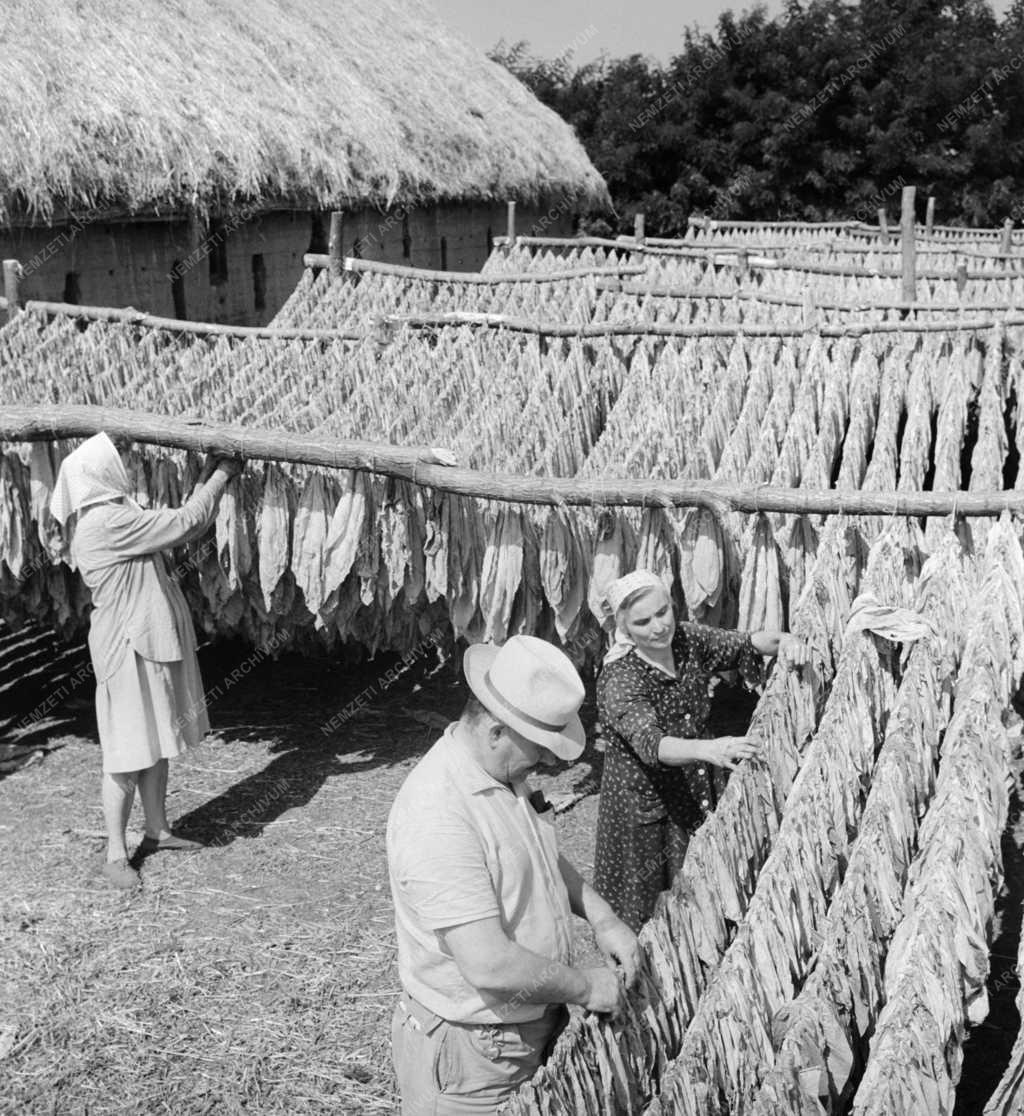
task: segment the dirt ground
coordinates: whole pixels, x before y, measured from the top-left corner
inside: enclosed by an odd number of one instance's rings
[[[221,694],[209,708],[214,734],[172,768],[168,809],[180,832],[208,843],[201,853],[157,854],[142,862],[143,889],[129,896],[109,889],[98,875],[104,847],[98,789],[99,756],[88,678],[72,685],[87,659],[83,647],[62,650],[42,632],[0,641],[0,728],[0,1103],[0,1114],[20,1114],[389,1113],[395,1109],[387,1036],[398,981],[382,831],[390,804],[406,774],[459,709],[466,693],[452,666],[424,660],[387,686],[393,659],[355,667],[291,656],[255,663],[244,645],[206,647],[200,657],[205,685]],[[1006,1061],[1016,1028],[1014,959],[1020,919],[1021,856],[1010,841],[1007,868],[1016,893],[1007,898],[993,960],[993,1013],[971,1039],[965,1074],[972,1077],[957,1116],[978,1112]],[[562,847],[590,878],[601,756],[590,746],[579,763],[533,779],[548,796],[585,792],[585,797],[556,818]],[[716,712],[718,731],[740,731],[752,702],[722,687]],[[578,957],[593,957],[593,943],[579,923]],[[325,727],[356,699],[360,709],[336,729]],[[132,844],[141,838],[141,814],[136,806]],[[236,683],[226,684],[245,662],[251,667]],[[582,713],[589,727],[594,713],[589,700]]]
[[[104,847],[98,789],[99,756],[88,684],[66,694],[25,734],[16,726],[68,686],[82,656],[68,656],[64,671],[22,686],[5,757],[11,767],[16,743],[22,763],[0,782],[0,939],[0,1113],[386,1113],[395,1110],[387,1034],[397,986],[383,832],[389,806],[404,777],[462,705],[465,692],[449,664],[428,678],[426,662],[380,692],[390,661],[353,668],[293,657],[261,662],[229,689],[224,682],[250,654],[245,647],[219,646],[200,655],[205,685],[225,690],[209,710],[215,733],[172,768],[168,809],[179,831],[209,844],[201,853],[152,855],[141,866],[143,889],[127,896],[108,889],[98,875]],[[589,875],[597,799],[591,795],[558,818],[563,848]],[[573,767],[534,780],[550,795],[595,787],[593,750]],[[361,694],[366,703],[336,731],[321,729]],[[135,806],[133,842],[141,839],[141,812]]]

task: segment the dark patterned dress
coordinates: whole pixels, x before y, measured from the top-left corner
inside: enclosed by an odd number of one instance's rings
[[[674,678],[641,658],[634,650],[603,668],[597,682],[598,732],[606,747],[599,808],[595,865],[595,888],[635,932],[652,914],[659,892],[667,888],[683,861],[688,840],[717,804],[714,767],[705,764],[665,765],[658,760],[658,747],[661,737],[703,738],[711,709],[712,675],[737,668],[750,685],[762,681],[763,659],[753,647],[749,634],[681,621],[671,644],[678,677]]]

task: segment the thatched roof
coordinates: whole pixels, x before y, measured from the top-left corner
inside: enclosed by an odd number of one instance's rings
[[[11,0],[0,21],[0,76],[4,82],[0,118],[0,221],[19,213],[48,217],[56,211],[125,209],[138,212],[236,204],[250,199],[315,207],[373,202],[381,204],[447,199],[523,199],[562,193],[606,201],[605,185],[567,124],[537,101],[516,79],[446,28],[421,0]]]

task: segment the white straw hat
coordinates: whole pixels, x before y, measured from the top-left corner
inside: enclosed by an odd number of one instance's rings
[[[577,712],[585,696],[583,683],[568,657],[552,644],[536,637],[521,635],[512,637],[501,648],[486,644],[470,645],[464,656],[464,674],[473,693],[496,718],[528,739],[546,748],[563,760],[572,761],[579,757],[584,748],[585,733]]]

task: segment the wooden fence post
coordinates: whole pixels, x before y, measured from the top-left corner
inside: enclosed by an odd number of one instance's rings
[[[818,323],[818,315],[815,305],[813,293],[809,285],[804,287],[802,312],[803,326],[804,331],[810,331],[816,328]]]
[[[967,272],[967,264],[962,262],[957,264],[955,269],[956,283],[958,294],[962,295],[966,287],[968,279]]]
[[[916,302],[916,253],[915,230],[915,204],[916,186],[905,186],[902,191],[901,210],[902,289],[902,297],[904,302]]]
[[[19,262],[15,259],[5,259],[3,263],[3,278],[4,296],[7,301],[7,321],[13,320],[20,310],[19,297],[19,284],[22,270]]]
[[[639,246],[645,244],[645,214],[642,212],[637,212],[634,218],[634,241]]]
[[[509,248],[514,246],[516,238],[516,202],[513,200],[508,202],[507,207],[507,240]]]
[[[889,240],[888,227],[885,209],[880,207],[877,212],[879,229],[881,238],[883,244],[888,244]]]
[[[332,278],[336,279],[342,277],[343,263],[343,237],[344,215],[343,211],[332,211],[330,219],[330,227],[328,245],[328,255],[330,260],[329,273]]]
[[[927,200],[926,217],[926,235],[930,237],[933,231],[935,207],[935,200],[934,196],[929,196]]]
[[[737,250],[738,272],[741,280],[745,280],[749,274],[749,255],[747,247],[742,247]]]
[[[1008,256],[1012,254],[1012,234],[1014,223],[1012,218],[1007,217],[1003,224],[1003,228],[1000,253]]]

